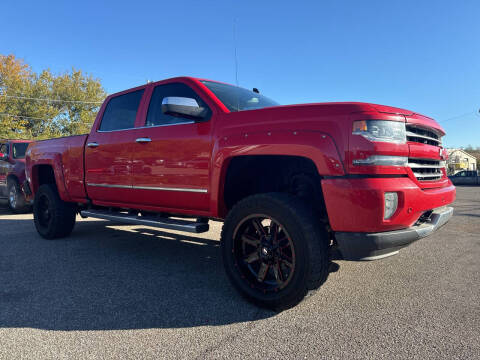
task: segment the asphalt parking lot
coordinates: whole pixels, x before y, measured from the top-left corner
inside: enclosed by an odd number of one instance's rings
[[[79,358],[276,358],[430,358],[467,359],[480,358],[480,187],[458,187],[454,218],[437,233],[402,250],[397,256],[373,262],[338,262],[340,270],[331,274],[325,285],[296,307],[279,314],[257,308],[244,301],[229,284],[222,267],[218,241],[221,224],[214,222],[209,233],[196,235],[170,232],[139,226],[128,226],[87,219],[79,221],[71,237],[55,241],[41,240],[35,231],[31,215],[12,215],[4,208],[0,209],[0,359]]]

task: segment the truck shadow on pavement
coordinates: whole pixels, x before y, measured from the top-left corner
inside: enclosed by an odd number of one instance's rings
[[[208,325],[222,325],[257,320],[274,316],[273,312],[260,309],[243,300],[228,282],[221,263],[219,241],[205,236],[190,236],[143,228],[133,228],[102,221],[80,221],[69,238],[51,241],[41,239],[36,232],[31,219],[0,219],[0,327],[27,327],[52,330],[96,330],[192,327]]]

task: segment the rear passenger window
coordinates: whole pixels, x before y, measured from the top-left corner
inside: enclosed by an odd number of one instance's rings
[[[109,131],[127,129],[134,127],[137,111],[144,91],[143,89],[112,98],[108,103],[104,112],[99,131]]]

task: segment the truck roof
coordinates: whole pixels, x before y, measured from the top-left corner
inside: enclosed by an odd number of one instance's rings
[[[179,77],[174,77],[160,80],[144,84],[139,85],[134,87],[122,90],[108,95],[108,98],[111,97],[118,95],[123,93],[132,91],[138,88],[141,88],[147,85],[155,85],[166,82],[179,81],[186,81],[184,80],[197,82],[202,81],[209,81],[221,83],[223,82],[218,81],[200,78],[198,78],[187,76],[177,76]]]

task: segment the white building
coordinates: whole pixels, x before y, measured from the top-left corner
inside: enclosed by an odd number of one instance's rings
[[[477,170],[477,161],[476,157],[470,154],[463,150],[459,149],[446,149],[448,154],[447,166],[447,170],[449,174],[454,174],[462,170]]]

